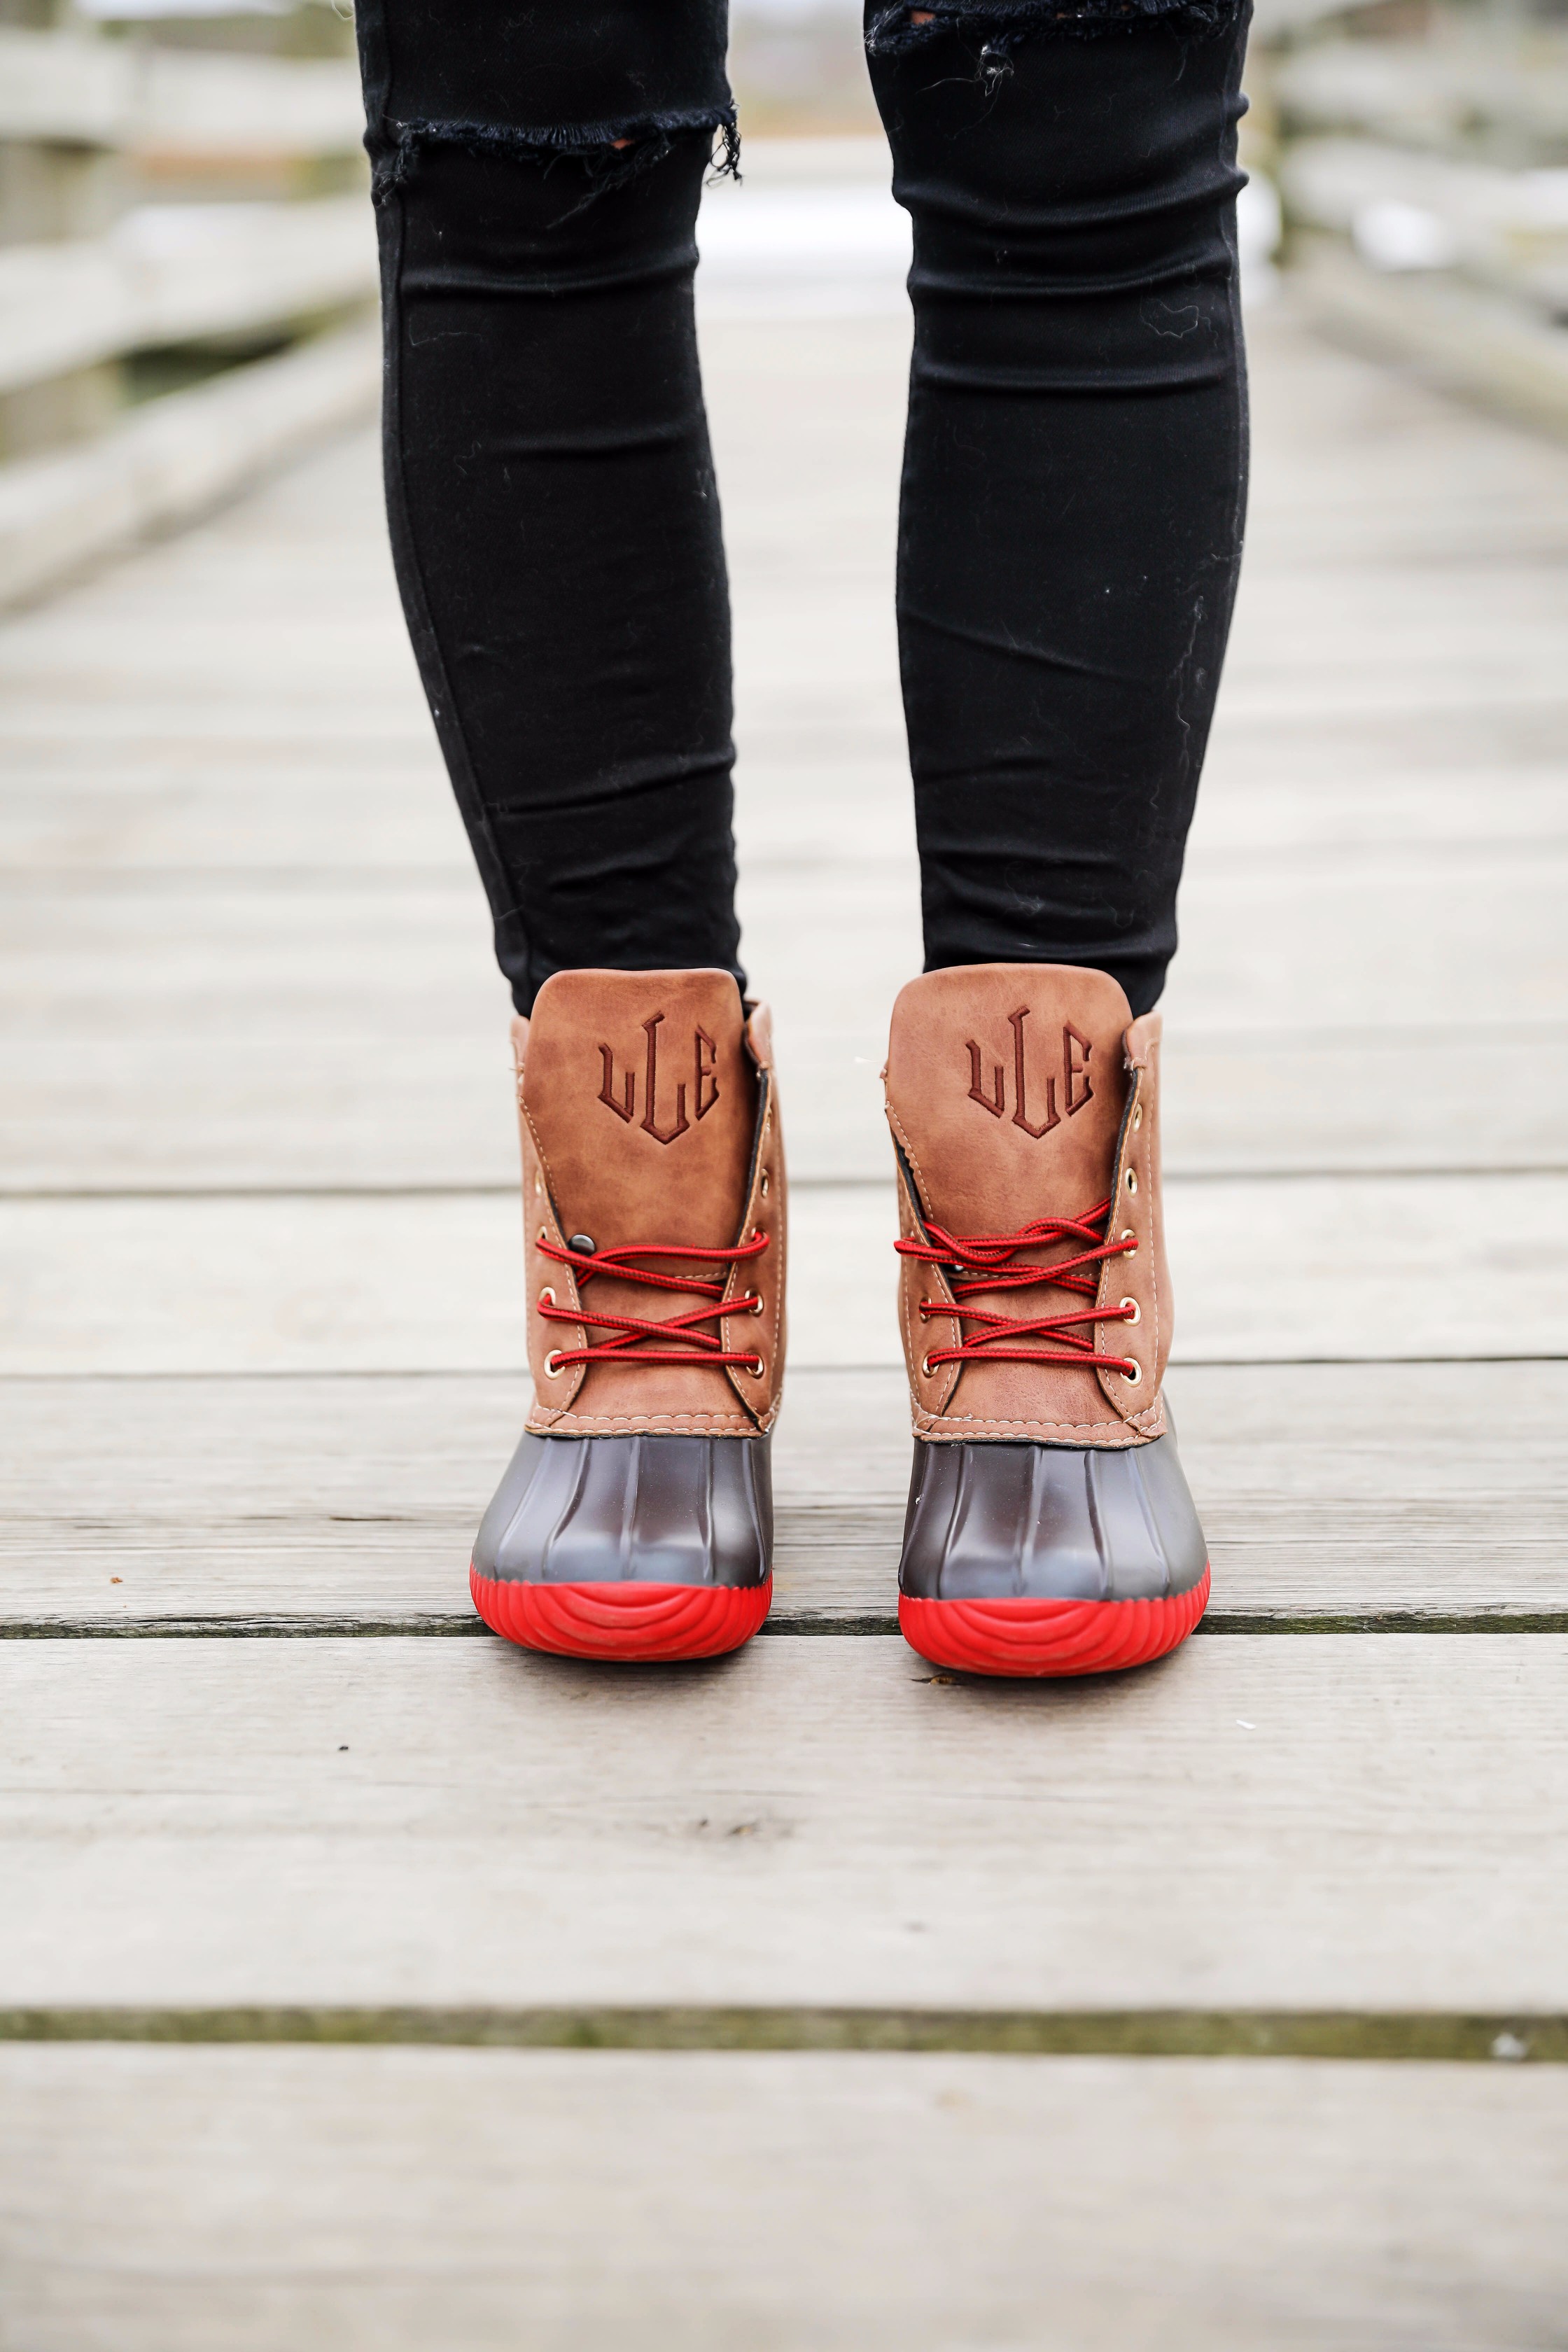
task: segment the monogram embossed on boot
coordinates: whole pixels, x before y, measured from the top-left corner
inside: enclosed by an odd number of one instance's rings
[[[762,1624],[771,1600],[772,1514],[768,1436],[777,1414],[784,1349],[785,1178],[766,1009],[744,1010],[734,978],[721,971],[587,971],[557,973],[541,989],[531,1019],[513,1023],[521,1151],[532,1404],[520,1446],[479,1529],[470,1577],[477,1607],[494,1630],[531,1647],[616,1659],[691,1658],[734,1648]]]
[[[1161,1215],[1158,1106],[1160,1019],[1133,1019],[1121,986],[1102,972],[1063,966],[990,965],[935,971],[907,985],[895,1005],[885,1087],[900,1194],[900,1321],[912,1399],[915,1457],[900,1579],[900,1624],[912,1645],[936,1663],[1003,1675],[1076,1675],[1146,1662],[1184,1640],[1203,1612],[1210,1584],[1205,1545],[1179,1463],[1161,1387],[1171,1341],[1172,1302]]]

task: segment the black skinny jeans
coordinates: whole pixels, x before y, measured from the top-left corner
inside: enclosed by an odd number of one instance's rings
[[[1124,19],[1135,0],[1090,0],[1069,20],[1043,0],[937,0],[931,23],[871,0],[867,40],[900,201],[913,216],[915,338],[900,531],[898,617],[921,856],[927,967],[1025,960],[1097,966],[1118,978],[1138,1013],[1157,1000],[1175,942],[1174,898],[1234,599],[1245,495],[1246,411],[1235,246],[1236,135],[1246,12],[1239,0],[1198,0]],[[731,823],[731,666],[726,571],[693,328],[694,217],[716,138],[734,156],[722,0],[360,0],[358,18],[383,240],[387,496],[396,567],[423,677],[494,913],[498,953],[521,1010],[559,968],[725,966],[739,973]]]

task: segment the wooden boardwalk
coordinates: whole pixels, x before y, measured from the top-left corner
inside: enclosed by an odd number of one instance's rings
[[[521,1280],[503,992],[395,606],[369,436],[331,447],[247,503],[0,631],[5,923],[0,943],[0,1391],[5,1420],[0,2128],[0,2342],[31,2352],[642,2346],[729,2347],[1525,2347],[1560,2342],[1568,2275],[1568,2084],[1567,2055],[1568,1283],[1568,457],[1313,341],[1281,308],[1254,325],[1257,471],[1250,554],[1169,992],[1170,1212],[1179,1320],[1171,1390],[1215,1561],[1208,1630],[1163,1666],[1089,1687],[986,1688],[932,1673],[889,1632],[908,1436],[892,1313],[892,1199],[876,1079],[892,993],[920,959],[889,587],[906,337],[896,319],[711,322],[707,354],[738,600],[745,952],[775,1012],[796,1201],[777,1610],[769,1636],[716,1667],[613,1676],[466,1637],[466,1545],[523,1412]],[[429,2046],[454,2033],[536,2042],[550,2006],[643,2011],[640,2049]],[[132,2008],[119,2041],[48,2042],[81,2011]]]

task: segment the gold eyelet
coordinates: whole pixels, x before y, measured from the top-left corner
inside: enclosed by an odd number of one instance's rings
[[[1135,1194],[1138,1189],[1136,1171],[1129,1166],[1125,1172],[1125,1183],[1127,1191],[1131,1193]]]
[[[1133,1252],[1129,1254],[1136,1254],[1137,1237],[1132,1228],[1121,1229],[1119,1238],[1122,1241],[1130,1241],[1133,1243]]]
[[[922,1359],[921,1369],[923,1376],[929,1379],[934,1376],[935,1368],[929,1353]]]
[[[1136,1387],[1141,1383],[1142,1377],[1142,1368],[1135,1363],[1131,1371],[1121,1370],[1121,1376],[1130,1387]]]
[[[761,1174],[759,1189],[761,1197],[766,1198],[769,1191],[770,1180],[768,1171],[764,1170]]]
[[[561,1350],[552,1350],[544,1360],[543,1370],[546,1376],[552,1379],[559,1377],[563,1369],[559,1360]]]
[[[538,1236],[538,1241],[540,1244],[547,1244],[549,1237],[547,1229],[541,1227]]]
[[[1133,1328],[1137,1327],[1141,1322],[1141,1307],[1136,1300],[1124,1297],[1120,1302],[1121,1307],[1124,1309],[1131,1307],[1132,1311],[1131,1315],[1124,1316],[1122,1319]]]
[[[752,1357],[746,1369],[752,1379],[762,1379],[766,1371],[764,1359],[759,1354]]]
[[[1143,1117],[1143,1110],[1142,1105],[1135,1107],[1132,1121],[1132,1128],[1135,1132],[1142,1127]]]
[[[761,1316],[765,1310],[765,1301],[760,1293],[753,1299],[748,1311],[754,1316]]]
[[[552,1287],[546,1286],[541,1290],[539,1301],[541,1306],[547,1304],[552,1306],[556,1304],[556,1294]]]

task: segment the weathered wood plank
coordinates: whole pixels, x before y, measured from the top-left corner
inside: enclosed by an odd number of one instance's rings
[[[1254,866],[1194,878],[1185,897],[1189,942],[1170,997],[1172,1024],[1227,1031],[1437,1029],[1568,1020],[1568,966],[1559,918],[1568,877],[1568,850],[1515,847],[1439,857],[1436,870],[1358,852],[1346,869],[1260,883]],[[401,872],[293,881],[286,893],[195,875],[162,886],[146,877],[47,890],[34,879],[9,896],[1,989],[35,1033],[42,1010],[64,1030],[86,1027],[89,1002],[121,1003],[139,1025],[177,1026],[180,986],[199,965],[210,974],[205,1006],[186,1009],[187,1023],[244,1020],[264,970],[273,973],[294,1025],[303,1028],[311,998],[355,1009],[412,992],[399,974],[416,946],[434,1009],[449,1027],[484,1018],[483,981],[489,980],[488,928],[477,883],[458,867],[428,880]],[[890,863],[870,874],[845,866],[761,869],[745,884],[746,953],[753,980],[791,1020],[831,1029],[851,1017],[880,1034],[898,987],[921,966],[914,874]]]
[[[138,348],[278,327],[298,317],[363,300],[374,294],[377,279],[374,225],[362,197],[201,208],[172,236],[161,207],[132,213],[105,238],[14,246],[0,252],[0,390],[9,392]]]
[[[0,1373],[503,1370],[521,1362],[521,1272],[516,1199],[497,1195],[13,1199],[0,1203]],[[1167,1189],[1177,1316],[1175,1361],[1557,1356],[1568,1318],[1568,1176],[1521,1175],[1179,1181]],[[890,1186],[801,1188],[791,1205],[790,1362],[800,1369],[900,1361],[892,1306],[894,1213]]]
[[[0,961],[12,1031],[60,1042],[104,1031],[106,1007],[144,1035],[244,1041],[247,1028],[306,1035],[329,1006],[349,1034],[378,1035],[390,1050],[401,1034],[505,1033],[506,991],[493,965],[481,894],[472,876],[455,871],[436,884],[411,877],[365,877],[356,888],[317,888],[305,877],[287,894],[256,892],[192,877],[174,891],[158,891],[136,883],[61,895],[17,893],[6,908],[8,949]]]
[[[1306,557],[1352,566],[1425,561],[1453,564],[1495,553],[1519,558],[1555,545],[1568,505],[1568,463],[1563,451],[1435,395],[1409,376],[1366,365],[1318,337],[1288,297],[1285,301],[1248,320],[1248,341],[1257,362],[1256,446],[1263,460],[1255,478],[1252,551],[1260,567]]]
[[[1532,1168],[1568,1165],[1568,1028],[1465,1022],[1419,1028],[1384,1024],[1316,1034],[1230,1034],[1175,1016],[1167,1033],[1163,1081],[1171,1111],[1162,1109],[1167,1168],[1173,1175]]]
[[[453,864],[437,880],[373,866],[355,884],[257,889],[201,875],[50,891],[31,883],[8,909],[0,997],[13,1041],[5,1047],[18,1139],[5,1148],[5,1183],[103,1184],[124,1151],[127,1183],[357,1181],[508,1181],[510,1154],[493,1083],[481,1100],[472,1074],[504,1030],[504,994],[489,958],[487,921],[472,875]],[[1171,1164],[1173,1171],[1558,1165],[1568,1148],[1561,1014],[1568,1005],[1568,966],[1559,948],[1561,881],[1550,859],[1516,849],[1505,872],[1396,882],[1363,854],[1352,876],[1259,890],[1246,869],[1221,877],[1229,912],[1195,891],[1194,944],[1171,993]],[[797,1173],[809,1177],[880,1175],[887,1167],[876,1080],[892,994],[919,961],[912,877],[889,868],[872,881],[834,867],[792,877],[773,868],[748,885],[748,954],[757,984],[773,996]],[[342,1083],[345,1109],[380,1087],[382,1117],[346,1133],[316,1102]],[[407,1101],[398,1080],[405,1045],[450,1083],[434,1100]],[[468,1139],[482,1127],[495,1140],[476,1169],[454,1140],[432,1168],[426,1135]],[[1515,909],[1509,954],[1484,950],[1498,897]],[[214,1103],[210,1039],[232,1041]],[[252,1129],[237,1149],[225,1123],[234,1107]],[[89,1084],[93,1055],[110,1064],[105,1097]],[[68,1038],[82,1041],[86,1064],[55,1050]],[[1301,979],[1315,940],[1321,951],[1310,986]],[[1403,910],[1391,924],[1378,913],[1379,895]],[[113,1043],[104,1036],[104,1004],[115,1005]],[[452,1040],[449,1061],[429,1053],[434,1039]]]
[[[1404,1635],[1197,1640],[1160,1668],[1086,1685],[996,1685],[937,1674],[896,1639],[764,1640],[711,1668],[616,1674],[475,1640],[0,1643],[6,1913],[0,1924],[0,2002],[875,2002],[945,2006],[1560,2010],[1568,2003],[1568,1893],[1549,1864],[1568,1826],[1567,1634]]]
[[[316,2352],[372,2341],[384,2352],[510,2352],[521,2340],[546,2352],[615,2341],[662,2348],[809,2343],[840,2352],[1037,2341],[1046,2279],[1053,2342],[1100,2352],[1151,2340],[1173,2352],[1353,2344],[1378,2352],[1461,2342],[1513,2347],[1551,2341],[1568,2285],[1561,2218],[1568,2076],[1560,2069],[875,2056],[9,2048],[0,2052],[0,2312],[18,2344],[113,2343],[117,2352],[207,2352],[215,2342]]]
[[[293,742],[226,721],[222,706],[209,711],[207,741],[160,736],[161,698],[141,723],[136,677],[116,681],[124,726],[115,742],[83,730],[83,713],[26,708],[28,678],[16,661],[0,717],[8,774],[0,827],[6,866],[39,876],[134,871],[151,880],[191,869],[295,883],[301,869],[361,872],[386,866],[468,871],[468,852],[416,690],[388,646],[374,667],[382,699],[363,712],[363,738],[331,725]],[[1194,851],[1215,872],[1244,863],[1264,873],[1280,857],[1328,866],[1361,852],[1462,856],[1474,846],[1563,846],[1561,743],[1521,744],[1508,765],[1506,732],[1489,745],[1428,743],[1415,714],[1405,750],[1386,728],[1272,735],[1240,728],[1216,743],[1194,826]],[[774,741],[749,746],[742,782],[741,844],[747,868],[910,861],[914,847],[904,748],[890,727],[885,743],[821,748],[804,769]],[[371,657],[362,615],[384,605],[388,638],[398,619],[384,581],[349,574],[362,624],[350,633],[325,613],[320,625],[344,639],[343,705],[361,716],[354,670]],[[255,681],[235,672],[242,723]],[[38,619],[69,635],[57,608]],[[363,455],[357,443],[343,445],[356,472]],[[374,516],[341,518],[369,533]]]
[[[1162,1108],[1166,1171],[1173,1177],[1553,1169],[1568,1166],[1568,1028],[1455,1020],[1440,1026],[1350,1025],[1317,1034],[1262,1026],[1251,1034],[1224,1024],[1218,993],[1210,1004],[1172,1016],[1164,1052]],[[886,1033],[872,1022],[837,1027],[785,1014],[775,1022],[791,1168],[796,1181],[876,1180],[885,1176],[889,1151],[878,1075],[886,1053]],[[195,1164],[200,1165],[202,1139],[192,1133]]]
[[[1566,512],[1560,461],[1305,342],[1283,316],[1259,323],[1260,477],[1247,588],[1195,844],[1173,1010],[1172,1164],[1194,1168],[1448,1165],[1468,1117],[1464,1054],[1447,1051],[1457,1017],[1486,1029],[1562,1000],[1554,877],[1531,885],[1542,919],[1510,928],[1511,972],[1466,941],[1476,919],[1475,845],[1510,842],[1525,866],[1559,848],[1563,714],[1540,563]],[[496,1003],[479,908],[398,626],[380,534],[369,442],[316,462],[247,513],[9,633],[2,646],[11,751],[43,756],[56,790],[76,747],[85,762],[80,809],[21,794],[21,835],[80,869],[134,867],[145,918],[87,897],[51,908],[43,963],[14,967],[11,1015],[37,1043],[95,1031],[109,998],[149,1108],[174,1112],[204,1027],[221,1020],[276,1063],[331,1003],[346,1055],[437,1017],[466,1067]],[[802,1174],[876,1174],[885,1163],[871,1094],[886,1000],[917,959],[912,877],[887,861],[910,837],[887,599],[903,340],[896,322],[791,322],[788,330],[713,325],[709,357],[742,603],[742,840],[754,969],[796,1059],[795,1161]],[[289,1098],[262,1087],[248,1143],[215,1118],[203,1176],[200,1099],[169,1120],[163,1165],[212,1182],[360,1181],[375,1134],[356,1115],[345,1137],[308,1117],[311,1150],[288,1137]],[[299,903],[305,869],[368,873],[393,864],[449,877],[458,898],[345,908],[317,895],[280,937],[218,877],[231,866]],[[1506,1133],[1489,1117],[1485,1150],[1506,1165],[1542,1165],[1561,1156],[1560,1088],[1515,1077],[1532,1050],[1510,1034],[1490,1100],[1524,1106]],[[446,1182],[481,1131],[492,1139],[483,1181],[506,1181],[505,1120],[454,1088],[405,1122],[457,1139],[446,1166],[414,1165],[388,1115],[388,1174]],[[167,950],[189,919],[149,866],[183,869],[215,917],[149,985],[151,925]],[[1179,1041],[1244,1022],[1268,1033],[1194,1075],[1184,1131]],[[1306,1016],[1373,1027],[1365,1063],[1275,1034]],[[24,1181],[71,1183],[70,1113],[50,1114]],[[158,1147],[132,1138],[130,1117],[99,1134],[99,1164],[124,1151],[130,1181],[158,1181]],[[450,977],[412,1006],[395,945],[413,931]],[[885,875],[875,923],[841,905],[844,869],[875,854]],[[1286,729],[1268,719],[1265,685],[1310,677],[1315,707]],[[1484,676],[1463,711],[1442,624],[1463,627]],[[355,764],[290,782],[267,746],[321,763],[338,743]],[[848,981],[869,1008],[852,1038],[833,1024]],[[312,962],[310,930],[342,937],[352,963]],[[782,486],[778,436],[787,429],[803,453]],[[1376,668],[1377,711],[1344,664]],[[1387,1059],[1405,1049],[1405,1084],[1386,1087]],[[1452,496],[1432,501],[1434,467],[1453,473]],[[845,935],[862,942],[856,974],[841,970]],[[1484,600],[1467,583],[1486,563]]]
[[[50,1034],[56,1004],[34,1008],[40,1034],[0,1042],[0,1192],[93,1192],[510,1187],[518,1173],[503,994],[487,970],[475,974],[489,1016],[430,1033],[401,992],[335,1003],[332,1030],[315,1025],[230,1027],[226,1037],[176,1030],[181,1003],[146,1007],[147,1030],[135,1031],[136,1007],[118,1008],[112,1032],[74,1035],[65,1050]],[[1172,1176],[1568,1168],[1568,1029],[1503,1034],[1488,1027],[1241,1036],[1187,1024],[1168,1032],[1164,1060],[1165,1164]],[[784,1015],[775,1025],[792,1181],[887,1181],[890,1161],[878,1076],[887,1042],[874,1024],[831,1029]],[[1484,1117],[1476,1073],[1485,1069]]]
[[[307,446],[362,419],[379,389],[380,342],[374,329],[363,325],[310,340],[276,357],[259,360],[153,403],[106,430],[91,443],[0,467],[0,604],[32,597],[83,565],[125,551],[141,540],[184,526]]]
[[[364,1007],[367,1025],[355,1034],[347,1019],[331,1034],[271,1029],[237,1035],[192,1034],[127,1039],[120,1026],[62,1045],[44,1036],[0,1045],[0,1192],[99,1192],[332,1190],[396,1191],[516,1186],[518,1146],[504,991],[484,975],[489,1016],[450,1033],[401,1025],[402,1002]]]
[[[0,1623],[113,1625],[193,1620],[451,1623],[466,1613],[466,1565],[474,1528],[520,1426],[526,1394],[521,1378],[9,1381],[0,1394],[9,1442],[0,1489]],[[1432,1365],[1402,1368],[1399,1444],[1385,1433],[1389,1374],[1384,1367],[1184,1368],[1171,1382],[1184,1461],[1212,1541],[1215,1619],[1371,1617],[1480,1620],[1568,1612],[1568,1476],[1558,1435],[1568,1402],[1568,1366]],[[910,1453],[902,1375],[890,1371],[794,1373],[773,1447],[778,1519],[775,1614],[781,1622],[889,1620]]]
[[[175,877],[195,874],[209,886],[219,877],[251,887],[299,887],[302,874],[467,876],[472,864],[447,782],[430,746],[414,738],[293,747],[265,742],[170,745],[153,739],[119,747],[13,741],[7,747],[7,784],[0,810],[0,848],[8,872],[58,887],[68,877],[135,877],[153,888],[169,888]]]
[[[364,122],[358,84],[346,61],[192,54],[108,42],[74,34],[7,28],[0,32],[0,137],[77,144],[132,145],[166,152],[315,156],[353,152],[359,144]]]

